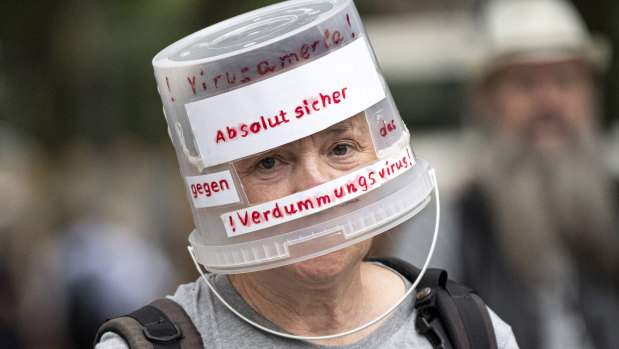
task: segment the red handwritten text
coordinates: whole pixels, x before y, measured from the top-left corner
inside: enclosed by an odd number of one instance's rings
[[[396,130],[395,120],[393,118],[390,123],[386,123],[383,119],[383,125],[380,129],[380,135],[384,137],[387,136],[388,133],[393,131]]]
[[[223,179],[218,182],[216,181],[194,184],[191,185],[191,190],[194,198],[198,198],[198,195],[203,195],[207,197],[211,196],[213,192],[216,193],[221,191],[230,190],[230,186],[227,180]]]
[[[255,121],[251,123],[242,123],[237,126],[226,126],[225,129],[220,129],[216,131],[215,140],[216,144],[233,140],[238,137],[243,138],[253,134],[257,134],[290,122],[292,120],[287,118],[288,113],[282,109],[279,113],[269,117],[261,116]],[[319,93],[317,97],[313,97],[303,100],[301,105],[297,106],[294,110],[295,118],[299,119],[314,112],[317,112],[333,104],[338,104],[346,98],[346,94],[347,86],[331,93]]]
[[[194,96],[210,89],[217,89],[226,88],[240,83],[243,84],[250,82],[255,78],[260,78],[290,67],[304,60],[308,60],[313,57],[322,53],[326,49],[332,49],[332,47],[341,45],[348,38],[339,30],[333,30],[325,29],[319,39],[305,42],[300,44],[297,49],[285,54],[244,66],[237,71],[223,71],[212,73],[205,73],[203,69],[197,74],[186,77],[186,81]],[[168,87],[168,91],[171,91],[170,84],[166,76],[166,82]],[[350,20],[346,14],[349,25],[350,27]],[[350,38],[356,37],[353,32]]]
[[[326,183],[320,192],[324,194],[309,194],[310,191],[294,194],[290,196],[246,209],[228,213],[226,221],[229,231],[236,232],[237,227],[241,227],[244,232],[248,232],[260,229],[294,219],[317,212],[329,207],[343,203],[379,186],[413,166],[414,162],[408,149],[396,159],[390,159],[381,164],[377,163],[369,166],[355,175],[340,182]]]

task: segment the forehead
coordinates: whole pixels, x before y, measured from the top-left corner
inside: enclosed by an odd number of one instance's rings
[[[315,145],[322,142],[332,141],[344,137],[348,139],[352,139],[356,142],[373,149],[374,147],[367,120],[364,112],[362,112],[311,135],[305,136],[297,140],[266,151],[234,161],[235,166],[246,164],[250,161],[270,153],[274,153],[281,149],[283,151],[292,151],[297,148],[311,143]]]
[[[367,123],[364,112],[357,114],[350,118],[333,125],[324,130],[318,132],[313,135],[327,135],[340,133],[348,131],[353,131],[366,134],[369,136],[369,129]]]
[[[574,60],[569,60],[550,62],[522,63],[514,63],[504,67],[495,73],[494,78],[495,81],[501,81],[505,78],[511,78],[521,76],[531,76],[536,77],[546,73],[549,74],[572,74],[576,73],[580,74],[585,73],[590,73],[590,68],[583,60],[573,59]]]
[[[298,144],[309,139],[314,142],[322,140],[327,140],[339,137],[351,137],[357,140],[371,141],[371,137],[369,128],[364,112],[355,115],[349,118],[311,135],[306,136],[298,140],[273,149],[283,148]]]

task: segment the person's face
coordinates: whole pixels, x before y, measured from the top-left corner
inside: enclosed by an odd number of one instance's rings
[[[250,203],[259,203],[276,199],[313,187],[339,177],[346,172],[377,159],[368,127],[363,112],[317,133],[261,154],[238,161],[234,164]],[[334,277],[351,268],[362,260],[369,250],[371,243],[371,238],[360,243],[336,251],[326,255],[283,267],[281,271],[290,272],[306,281],[321,283],[338,279]]]
[[[279,147],[267,152],[238,161],[235,166],[249,201],[253,204],[277,199],[315,186],[336,178],[348,171],[376,159],[375,152],[368,127],[363,112],[317,133]]]
[[[506,136],[535,148],[562,147],[578,139],[580,134],[591,129],[596,108],[596,93],[591,72],[584,63],[577,61],[532,64],[518,64],[507,67],[497,73],[487,85],[485,93],[489,108],[486,122],[491,125],[491,130],[502,136]]]

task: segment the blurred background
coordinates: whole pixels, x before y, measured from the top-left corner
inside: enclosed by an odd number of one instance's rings
[[[193,222],[166,127],[150,61],[159,50],[184,36],[224,19],[277,1],[154,0],[146,1],[47,0],[5,0],[0,8],[0,348],[89,348],[96,328],[106,318],[122,314],[173,291],[179,283],[193,281],[197,275],[185,248]],[[356,0],[356,4],[400,112],[411,130],[414,149],[436,167],[443,194],[447,199],[462,182],[468,169],[465,155],[468,132],[464,62],[470,48],[472,17],[483,0]],[[609,73],[605,76],[603,134],[609,164],[619,174],[619,55],[614,55]],[[579,0],[575,3],[592,31],[604,34],[619,48],[619,2],[612,0],[589,1]]]

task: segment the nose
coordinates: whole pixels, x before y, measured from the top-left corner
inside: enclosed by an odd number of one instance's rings
[[[295,192],[302,191],[327,182],[338,177],[339,172],[327,163],[317,154],[305,154],[300,160],[295,168],[291,179],[294,186]]]
[[[555,108],[564,104],[565,104],[565,96],[568,89],[564,86],[562,86],[560,81],[557,81],[557,78],[552,76],[545,76],[539,77],[533,90],[534,98],[539,106],[547,108]]]

